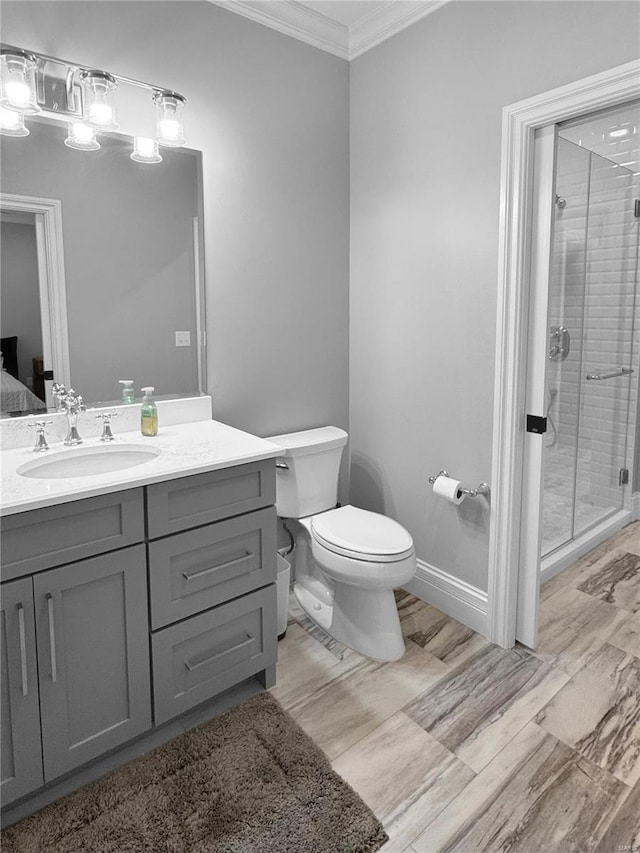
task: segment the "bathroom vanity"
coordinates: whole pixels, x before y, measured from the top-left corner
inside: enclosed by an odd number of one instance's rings
[[[234,704],[233,689],[253,679],[266,688],[275,682],[276,640],[276,538],[274,445],[210,420],[166,428],[153,441],[162,452],[149,462],[123,472],[39,482],[16,474],[30,454],[30,447],[3,452],[2,590],[2,806],[51,790],[62,777],[84,783],[83,768],[134,740],[151,739],[154,744],[171,737],[171,721],[225,693],[225,708]]]

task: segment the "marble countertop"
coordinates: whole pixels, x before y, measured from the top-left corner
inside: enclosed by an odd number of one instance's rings
[[[143,447],[154,447],[161,451],[159,455],[142,464],[122,470],[81,477],[38,479],[21,476],[16,470],[25,463],[40,459],[44,461],[54,453],[74,454],[79,448],[63,446],[62,442],[51,444],[48,452],[34,453],[31,446],[0,451],[0,515],[8,515],[80,499],[150,484],[278,456],[282,451],[280,447],[262,439],[216,421],[207,420],[162,427],[157,437],[145,438],[137,431],[119,433],[109,447],[138,444]],[[97,437],[85,439],[81,447],[104,447]]]

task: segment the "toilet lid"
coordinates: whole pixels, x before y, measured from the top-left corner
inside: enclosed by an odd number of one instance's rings
[[[331,551],[360,559],[367,559],[373,562],[387,562],[399,560],[411,553],[413,549],[413,540],[409,533],[397,522],[383,515],[348,505],[313,516],[311,523],[311,531],[316,541]]]

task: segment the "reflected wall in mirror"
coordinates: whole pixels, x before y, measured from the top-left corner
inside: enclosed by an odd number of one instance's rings
[[[0,406],[4,415],[37,410],[50,397],[53,380],[72,384],[88,403],[119,400],[119,379],[133,379],[137,397],[142,386],[154,385],[159,396],[182,396],[206,392],[203,320],[204,314],[202,242],[202,182],[201,153],[187,148],[162,149],[163,162],[152,166],[131,161],[132,139],[118,134],[101,135],[99,151],[76,151],[65,146],[66,124],[39,117],[29,121],[30,136],[21,138],[4,137],[1,150],[2,193],[0,197],[2,254],[0,286],[3,365]]]

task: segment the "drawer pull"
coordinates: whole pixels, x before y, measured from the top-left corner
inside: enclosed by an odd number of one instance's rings
[[[221,652],[218,652],[203,659],[190,659],[184,661],[185,668],[190,672],[191,672],[216,660],[222,659],[231,653],[255,643],[255,637],[248,634],[245,634],[246,638],[232,647]]]
[[[17,608],[18,610],[19,635],[21,662],[22,690],[23,697],[28,696],[28,676],[27,671],[26,648],[25,618],[24,613],[24,607],[22,603],[19,603]]]
[[[182,573],[185,580],[188,581],[197,579],[215,571],[235,565],[248,560],[253,556],[253,552],[247,551],[243,555],[205,569],[190,573],[186,572]]]
[[[57,683],[57,671],[56,648],[55,633],[53,595],[49,592],[46,597],[48,604],[49,634],[50,645],[51,675],[52,683]]]

